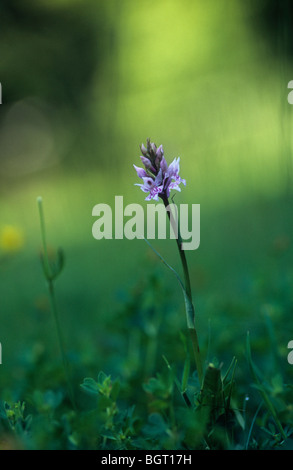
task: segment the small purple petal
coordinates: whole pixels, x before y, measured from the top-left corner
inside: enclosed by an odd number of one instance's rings
[[[143,184],[135,184],[133,185],[139,186],[142,191],[145,192],[149,192],[149,190],[145,188]]]
[[[154,187],[155,183],[153,179],[150,177],[143,177],[144,185],[146,188],[150,188],[150,189]]]
[[[147,169],[151,169],[152,167],[151,161],[146,157],[142,156],[140,156],[141,160],[143,164]]]
[[[162,169],[160,169],[155,179],[155,185],[157,186],[161,185],[161,184],[163,180],[163,178]]]
[[[174,189],[180,192],[181,190],[181,189],[177,183],[176,182],[172,182],[171,184],[170,182],[169,189]]]
[[[160,167],[162,170],[163,174],[165,174],[167,172],[168,168],[167,162],[166,161],[164,157],[162,157],[162,159],[160,163]]]
[[[141,144],[141,147],[140,147],[143,154],[144,155],[148,154],[147,153],[147,150],[144,145],[145,144]]]
[[[145,170],[145,169],[138,167],[135,165],[133,165],[137,173],[138,177],[142,178],[147,176],[147,174]]]
[[[160,145],[157,150],[156,153],[156,160],[157,158],[159,162],[160,162],[164,154],[163,146],[161,145]]]
[[[180,157],[179,156],[177,160],[176,157],[170,165],[169,164],[168,172],[168,176],[178,176],[180,169],[179,165],[180,159]]]

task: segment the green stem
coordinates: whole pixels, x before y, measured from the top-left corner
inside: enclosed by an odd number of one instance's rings
[[[71,402],[74,409],[76,409],[76,407],[73,390],[71,383],[69,369],[69,365],[65,351],[64,342],[63,336],[58,314],[56,301],[55,294],[54,284],[52,280],[48,280],[48,287],[51,306],[51,309],[54,317],[57,333],[59,344],[65,375],[67,383],[68,390],[68,394]]]
[[[46,237],[45,222],[42,202],[42,198],[38,197],[37,201],[39,210],[41,233],[43,248],[43,262],[44,272],[47,282],[51,308],[55,322],[57,333],[58,340],[65,373],[68,388],[68,392],[73,408],[76,409],[75,400],[70,378],[69,367],[68,361],[65,352],[64,342],[58,312],[55,295],[54,282],[55,277],[54,276],[50,265],[47,246]]]
[[[47,246],[46,237],[45,222],[43,209],[42,198],[38,196],[37,201],[39,212],[40,223],[42,242],[43,248],[44,258],[43,258],[45,275],[47,279],[47,280],[52,278],[52,274],[51,272],[48,253]]]
[[[202,385],[203,379],[203,371],[200,352],[199,343],[197,333],[195,325],[195,319],[194,308],[192,300],[192,296],[191,285],[188,266],[185,254],[185,252],[182,248],[182,240],[180,232],[178,227],[176,227],[178,236],[177,236],[176,240],[179,253],[183,269],[185,284],[185,288],[186,294],[188,298],[188,305],[186,305],[187,320],[187,324],[191,339],[193,349],[194,357],[199,379],[200,385]],[[161,196],[166,209],[170,223],[174,228],[176,223],[174,219],[170,210],[167,210],[169,203],[167,196]]]

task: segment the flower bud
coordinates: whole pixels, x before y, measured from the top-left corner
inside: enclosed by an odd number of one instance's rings
[[[147,174],[145,170],[145,169],[138,167],[135,165],[133,165],[137,173],[138,177],[142,178],[147,176]]]
[[[145,144],[141,144],[141,148],[140,146],[142,154],[145,156],[147,155],[147,150],[144,145]]]
[[[150,160],[149,159],[149,158],[142,156],[140,156],[142,162],[144,166],[148,169],[150,169],[152,166],[152,164]]]
[[[156,158],[157,157],[159,162],[160,162],[164,154],[164,152],[162,144],[157,148],[156,154]]]
[[[168,165],[164,157],[162,157],[160,164],[160,168],[161,168],[163,173],[165,174],[166,173],[168,169]]]
[[[147,140],[147,150],[148,154],[150,154],[152,150],[151,147],[151,143],[149,137]]]

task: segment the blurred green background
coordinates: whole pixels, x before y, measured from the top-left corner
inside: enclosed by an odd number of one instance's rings
[[[288,82],[293,79],[292,59],[291,2],[223,0],[140,0],[52,0],[28,1],[2,0],[0,6],[0,81],[2,85],[2,104],[0,108],[0,220],[2,235],[0,274],[0,340],[3,350],[1,370],[13,382],[21,377],[21,362],[38,346],[50,351],[52,358],[59,357],[53,321],[50,314],[46,288],[39,260],[41,242],[36,197],[43,196],[48,240],[53,249],[63,246],[66,258],[65,268],[57,283],[58,305],[69,351],[80,350],[97,364],[97,370],[107,364],[112,353],[119,372],[119,361],[128,354],[128,338],[113,341],[113,332],[124,321],[119,312],[154,272],[166,288],[176,314],[169,315],[169,329],[186,328],[181,293],[176,280],[153,255],[144,241],[112,240],[97,241],[92,238],[92,207],[99,203],[114,204],[114,195],[123,195],[125,204],[133,202],[144,204],[144,194],[133,184],[138,182],[132,164],[139,164],[140,144],[148,138],[164,146],[167,162],[181,156],[181,176],[187,180],[187,187],[176,195],[176,203],[201,203],[201,245],[197,251],[187,253],[190,267],[201,340],[205,343],[211,333],[211,354],[243,354],[246,331],[250,330],[261,354],[271,354],[264,326],[268,315],[278,335],[277,343],[286,364],[287,344],[293,337],[292,304],[292,107],[287,103]],[[175,243],[158,241],[154,244],[171,265],[181,270]],[[154,294],[152,300],[158,307],[163,299]],[[9,225],[15,228],[15,234],[4,234]]]

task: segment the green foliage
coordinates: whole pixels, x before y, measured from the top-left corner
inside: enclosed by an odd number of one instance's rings
[[[117,402],[120,389],[120,381],[117,379],[113,381],[111,377],[100,371],[97,381],[91,378],[85,378],[81,386],[85,392],[96,396],[97,400],[94,412],[96,416],[98,424],[98,432],[96,436],[99,448],[120,449],[126,449],[131,448],[131,439],[134,433],[136,419],[134,415],[134,407],[130,407],[126,409],[121,409]]]
[[[120,291],[118,311],[103,316],[99,308],[95,310],[90,337],[88,324],[83,330],[81,313],[73,329],[81,333],[77,341],[67,337],[66,357],[70,366],[70,377],[66,374],[52,325],[53,350],[45,348],[46,339],[42,321],[36,336],[21,351],[21,357],[15,358],[18,375],[3,374],[3,396],[0,405],[0,448],[39,449],[121,449],[128,450],[267,449],[292,449],[293,413],[292,406],[293,391],[291,370],[280,344],[287,344],[278,327],[281,316],[285,314],[290,327],[291,298],[288,292],[288,282],[283,272],[279,290],[273,291],[268,279],[260,283],[257,275],[250,277],[254,294],[248,303],[239,298],[233,302],[223,293],[220,302],[212,297],[206,307],[200,292],[197,298],[201,312],[212,311],[210,332],[199,320],[200,339],[203,362],[203,381],[199,380],[184,312],[181,293],[172,275],[163,276],[164,268],[155,258],[144,262],[143,275],[128,294]],[[58,281],[63,264],[62,255],[52,259],[43,243],[44,252],[48,255],[42,260],[46,282]],[[70,304],[70,323],[77,318],[76,311],[84,312],[82,302],[76,305],[68,299],[58,302],[64,284],[60,283],[51,309],[45,310],[48,318],[58,303],[63,319]],[[259,302],[263,313],[256,321],[250,313]],[[229,321],[234,324],[235,340],[225,323]],[[68,377],[74,394],[74,404],[68,391]],[[253,326],[245,344],[246,324]],[[60,277],[61,283],[68,273],[66,268]],[[216,324],[216,315],[220,317],[220,324]]]
[[[171,450],[190,449],[284,449],[292,447],[293,419],[292,403],[293,397],[293,386],[285,379],[282,369],[278,367],[278,351],[274,350],[275,366],[268,376],[265,370],[260,371],[252,357],[258,343],[247,338],[247,358],[233,359],[224,363],[214,359],[206,363],[203,382],[200,388],[197,372],[191,359],[188,331],[164,330],[165,338],[162,342],[162,323],[153,302],[154,294],[161,299],[160,308],[168,313],[173,320],[171,305],[167,301],[165,287],[155,270],[142,287],[135,290],[117,317],[122,319],[115,326],[111,325],[113,355],[117,359],[115,341],[123,336],[131,350],[130,357],[125,356],[118,365],[110,359],[106,366],[116,372],[109,374],[103,371],[79,380],[85,369],[95,371],[97,359],[94,355],[86,363],[83,348],[76,352],[74,362],[70,361],[74,373],[72,378],[75,397],[77,402],[74,409],[67,395],[66,378],[59,363],[52,363],[52,357],[37,346],[28,354],[24,363],[22,387],[13,394],[18,398],[15,402],[11,399],[0,402],[0,448],[48,449],[159,449]],[[271,339],[274,331],[273,323],[267,321]]]
[[[285,23],[275,21],[275,0],[256,2],[231,2],[229,13],[215,2],[171,2],[166,19],[165,2],[132,1],[61,1],[23,2],[1,0],[1,81],[2,87],[0,201],[1,224],[17,223],[24,233],[23,251],[0,255],[1,341],[3,345],[3,362],[1,366],[0,449],[292,449],[293,403],[293,367],[286,362],[286,346],[293,336],[292,205],[292,165],[290,107],[287,100],[290,63],[278,62],[291,54],[263,47],[264,31],[260,30],[261,42],[251,32],[251,24],[266,23],[274,43],[281,46]],[[141,241],[102,240],[97,243],[91,237],[91,209],[96,202],[112,202],[114,192],[133,202],[135,176],[131,171],[138,135],[143,137],[146,129],[167,143],[166,154],[182,154],[182,175],[188,177],[184,202],[204,204],[201,248],[189,256],[195,310],[177,273],[177,258],[164,242],[162,254],[176,269],[164,270]],[[50,243],[66,247],[66,270],[63,251],[42,250],[40,270],[36,254],[41,239],[31,199],[41,192],[52,205],[48,215]],[[195,312],[203,363],[203,381],[199,380],[185,322],[192,326]],[[279,9],[279,18],[291,21],[285,9]],[[52,326],[54,313],[59,341]],[[246,331],[250,330],[250,340],[245,344]],[[268,15],[279,28],[272,28]],[[147,58],[146,70],[141,64]]]
[[[30,430],[31,421],[32,417],[29,415],[25,416],[25,403],[23,402],[10,403],[2,401],[0,401],[0,450],[11,447],[12,448],[19,447],[23,447],[23,443],[25,442],[27,437]]]

